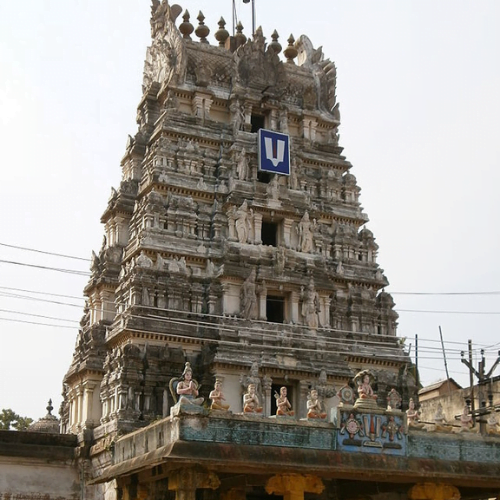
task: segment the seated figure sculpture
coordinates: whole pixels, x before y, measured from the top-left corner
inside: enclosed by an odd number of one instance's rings
[[[326,419],[327,414],[324,408],[323,403],[319,397],[317,390],[311,390],[309,398],[307,402],[307,419]]]
[[[249,414],[262,413],[263,409],[260,405],[259,399],[256,393],[256,388],[255,384],[249,384],[247,390],[248,391],[244,394],[243,405],[243,412]]]
[[[465,404],[463,410],[462,414],[460,416],[460,423],[461,425],[460,432],[469,432],[471,429],[473,425],[473,418],[471,414],[469,412],[469,408],[467,404]]]
[[[220,379],[216,379],[214,385],[214,389],[210,392],[209,397],[212,403],[210,408],[213,410],[217,410],[228,411],[230,406],[230,405],[222,403],[226,400],[222,391],[222,382]]]
[[[374,392],[371,386],[372,377],[370,372],[368,370],[364,370],[356,375],[355,379],[358,385],[358,396],[363,399],[376,399],[377,397]]]
[[[278,416],[294,416],[295,412],[291,409],[292,407],[287,397],[287,388],[284,386],[280,388],[280,394],[275,394],[277,407],[276,414]]]
[[[186,362],[184,370],[176,387],[176,392],[179,397],[178,405],[195,405],[199,406],[203,404],[204,398],[202,397],[198,397],[199,393],[199,387],[196,381],[192,379],[193,374],[191,366],[189,362]]]
[[[413,398],[410,398],[409,403],[409,407],[406,412],[407,418],[407,423],[408,427],[414,428],[416,429],[420,429],[424,428],[424,424],[419,421],[420,413],[415,407],[415,404]]]

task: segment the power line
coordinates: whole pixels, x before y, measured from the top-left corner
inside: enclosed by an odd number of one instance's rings
[[[460,311],[438,310],[423,310],[401,309],[395,309],[396,311],[401,312],[420,313],[443,314],[458,314],[481,315],[500,315],[500,312],[490,311]]]
[[[0,243],[0,246],[27,251],[29,251],[43,254],[72,259],[79,260],[87,262],[90,262],[90,259],[73,256],[62,254],[30,248],[13,245],[8,244],[4,243]]]
[[[3,263],[29,267],[55,271],[69,274],[73,274],[83,276],[90,276],[90,272],[81,271],[68,269],[58,268],[46,266],[37,265],[24,263],[15,261],[11,261],[0,259],[0,263]]]
[[[0,309],[0,312],[15,314],[46,319],[50,319],[58,321],[62,321],[74,323],[78,324],[79,322],[75,320],[61,318],[50,316],[40,315],[32,313],[27,313],[19,311],[16,311],[4,309]]]
[[[29,290],[10,287],[6,287],[0,286],[0,289],[6,290],[19,291],[34,294],[47,295],[56,297],[69,298],[78,300],[82,300],[85,298],[83,297],[74,296],[61,294],[56,294],[43,291],[43,292],[39,291]]]
[[[46,326],[58,328],[74,329],[74,327],[72,326],[42,323],[23,320],[6,318],[0,317],[0,321],[5,321],[21,323],[28,324]]]

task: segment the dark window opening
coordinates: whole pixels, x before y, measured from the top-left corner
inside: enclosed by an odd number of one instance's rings
[[[283,323],[284,319],[284,297],[268,295],[266,301],[266,316],[268,322],[277,323]]]
[[[293,396],[292,392],[293,388],[290,386],[283,384],[272,384],[271,411],[271,415],[276,415],[277,406],[276,401],[276,395],[279,395],[281,387],[285,386],[287,389],[287,398],[292,406],[292,410],[296,410],[294,407],[292,398]]]
[[[276,247],[277,245],[277,223],[263,221],[261,229],[261,238],[263,245],[273,246]]]
[[[251,118],[251,132],[253,133],[257,133],[260,129],[264,128],[264,125],[265,119],[263,115],[252,115]]]
[[[264,183],[269,184],[271,179],[271,174],[267,172],[263,171],[258,171],[257,176],[258,181]]]

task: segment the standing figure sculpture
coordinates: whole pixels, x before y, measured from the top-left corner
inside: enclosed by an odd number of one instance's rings
[[[326,411],[325,411],[323,403],[319,397],[317,390],[311,390],[309,398],[307,402],[307,419],[326,419],[327,415]]]
[[[258,307],[256,291],[256,286],[255,282],[256,274],[255,268],[253,268],[250,274],[243,284],[241,292],[241,313],[244,319],[253,320],[258,318]]]
[[[313,249],[313,224],[310,220],[308,211],[305,212],[297,228],[299,239],[299,251],[306,253],[311,253]]]
[[[248,391],[244,394],[243,403],[243,409],[244,413],[257,413],[259,414],[263,412],[263,409],[260,405],[259,399],[256,393],[256,388],[255,384],[249,384],[247,390]]]
[[[230,406],[230,405],[222,403],[226,400],[222,391],[222,382],[220,379],[216,379],[214,385],[214,389],[210,392],[209,397],[211,401],[211,410],[219,410],[228,411]]]
[[[275,393],[277,409],[275,414],[278,416],[294,416],[295,412],[292,410],[292,406],[287,397],[287,388],[284,386],[280,388],[280,394]]]
[[[252,226],[251,227],[252,210],[249,211],[247,201],[245,200],[240,207],[235,210],[235,225],[237,237],[239,243],[248,243],[250,235]]]
[[[246,152],[245,147],[243,147],[240,154],[238,161],[236,170],[237,174],[239,180],[246,180],[248,173],[248,160],[246,157]]]
[[[319,297],[314,288],[312,280],[305,291],[302,286],[301,293],[302,305],[301,310],[301,314],[303,318],[304,322],[310,329],[315,330],[319,327],[319,319],[318,314],[320,311],[319,301]]]
[[[186,362],[185,367],[180,380],[177,384],[176,393],[180,396],[178,403],[181,405],[185,404],[201,406],[205,398],[201,397],[198,397],[199,393],[199,387],[197,383],[193,380],[192,376],[193,374],[191,366],[189,362]]]

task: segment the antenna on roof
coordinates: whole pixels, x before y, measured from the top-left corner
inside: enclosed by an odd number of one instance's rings
[[[255,34],[255,29],[256,31],[255,24],[255,0],[243,0],[243,4],[247,4],[251,2],[252,6],[252,35]],[[235,4],[236,0],[232,0],[233,10],[232,8],[233,32],[233,37],[235,33],[235,27],[238,21],[237,19],[236,10],[236,6]]]

